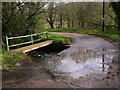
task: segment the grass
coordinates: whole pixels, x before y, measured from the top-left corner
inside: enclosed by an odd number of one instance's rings
[[[0,61],[0,65],[2,65],[2,70],[9,70],[13,67],[16,62],[22,59],[22,55],[23,54],[9,51],[6,51],[5,49],[1,49],[3,50],[0,50],[0,59],[1,57]]]
[[[54,40],[54,41],[59,43],[62,44],[70,44],[70,39],[62,36],[52,34],[48,34],[49,39]]]
[[[69,32],[73,33],[86,34],[92,34],[105,36],[111,38],[115,40],[119,40],[120,42],[120,35],[117,33],[120,33],[117,29],[111,30],[113,29],[109,30],[105,30],[103,33],[101,30],[95,30],[97,29],[92,30],[88,30],[78,29],[73,29],[69,28],[71,29],[65,28],[57,28],[53,29],[47,29],[47,31],[52,32]]]

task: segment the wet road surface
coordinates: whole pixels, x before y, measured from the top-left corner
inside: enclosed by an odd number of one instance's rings
[[[72,44],[71,42],[70,47],[58,53],[52,52],[53,53],[46,52],[42,49],[35,50],[31,52],[27,53],[33,61],[25,60],[16,64],[16,68],[8,73],[9,72],[3,72],[3,87],[7,88],[11,87],[24,88],[118,88],[118,47],[101,38],[92,35],[88,35],[71,33],[64,33],[52,32],[52,34],[56,34],[71,38],[72,40]],[[50,49],[50,47],[46,47],[45,51],[46,50]]]
[[[113,49],[117,49],[117,47],[105,40],[96,36],[92,35],[81,34],[71,33],[67,33],[55,32],[51,32],[52,34],[56,34],[64,36],[70,38],[72,38],[72,42],[74,42],[70,45],[73,47],[83,47],[94,48],[98,48]]]

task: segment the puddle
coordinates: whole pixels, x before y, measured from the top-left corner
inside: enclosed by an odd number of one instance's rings
[[[72,49],[68,49],[60,53],[59,54],[57,57],[51,60],[46,60],[49,62],[47,63],[46,64],[47,68],[49,68],[54,75],[57,76],[66,76],[71,77],[75,79],[81,77],[85,77],[90,75],[94,73],[101,74],[107,74],[107,72],[109,68],[113,61],[113,60],[117,62],[117,51],[115,50],[106,50],[102,49],[100,50],[84,49],[81,50],[77,49],[78,50]]]
[[[63,81],[69,85],[74,88],[79,87],[87,88],[100,87],[118,87],[118,48],[110,43],[100,38],[96,38],[89,36],[82,35],[81,38],[76,36],[73,39],[71,44],[69,45],[71,46],[60,50],[61,47],[57,46],[56,49],[60,49],[56,52],[43,52],[47,50],[53,51],[57,51],[52,49],[54,48],[54,45],[51,49],[51,46],[44,50],[40,50],[40,49],[36,52],[35,50],[35,54],[38,59],[34,58],[33,59],[40,61],[39,66],[43,66],[45,73],[46,73],[50,76],[52,80],[56,80],[62,83]],[[44,58],[41,57],[42,53],[44,57]],[[32,57],[34,54],[32,53],[31,53]]]
[[[81,77],[85,77],[90,75],[93,74],[106,75],[109,69],[111,64],[113,64],[113,62],[117,62],[118,60],[118,51],[114,49],[115,50],[111,49],[98,49],[84,48],[72,47],[70,48],[69,48],[58,53],[59,54],[55,53],[49,54],[44,54],[45,60],[42,60],[41,65],[43,65],[47,70],[51,71],[51,72],[55,77],[58,76],[58,77],[60,76],[72,78],[76,79]],[[40,61],[40,54],[37,55],[37,56]]]

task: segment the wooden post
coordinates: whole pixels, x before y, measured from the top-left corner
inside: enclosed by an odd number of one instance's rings
[[[33,45],[33,35],[31,35],[31,41]]]
[[[105,0],[103,0],[103,10],[102,23],[102,32],[104,32],[105,28],[105,19],[104,15],[105,11]]]
[[[8,37],[6,35],[6,39],[7,51],[9,51],[9,46]]]

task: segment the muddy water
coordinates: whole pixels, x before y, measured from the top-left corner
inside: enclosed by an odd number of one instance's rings
[[[73,41],[69,48],[66,49],[62,51],[49,53],[50,52],[44,52],[44,50],[39,50],[32,52],[29,53],[33,60],[38,61],[39,65],[43,65],[43,66],[46,71],[46,73],[50,74],[50,75],[54,81],[55,80],[58,82],[64,82],[71,87],[75,88],[79,87],[84,88],[107,88],[117,88],[118,86],[118,48],[112,44],[105,40],[94,36],[84,35],[72,34],[56,33],[64,36],[64,35],[71,38],[72,36],[72,41]],[[51,50],[50,46],[47,50]]]
[[[76,79],[80,77],[86,77],[86,76],[91,74],[93,73],[102,74],[106,74],[109,68],[110,64],[112,64],[114,58],[114,62],[117,62],[117,57],[116,55],[117,51],[104,51],[100,50],[100,51],[88,49],[80,49],[73,51],[68,49],[68,50],[65,51],[61,53],[55,58],[46,62],[46,64],[51,71],[52,71],[55,76],[59,76],[59,75],[72,77],[72,78]]]

